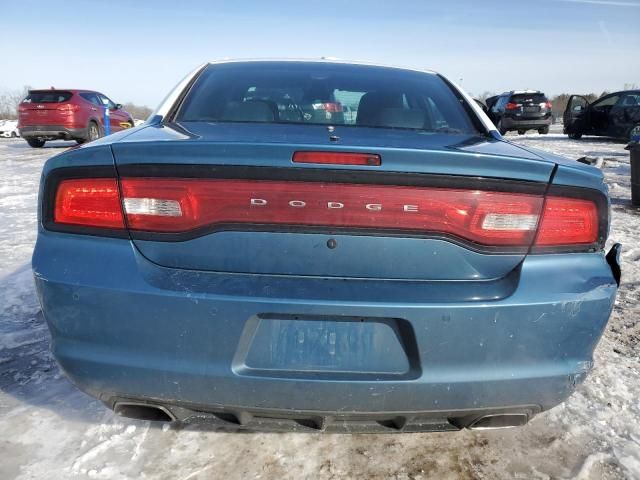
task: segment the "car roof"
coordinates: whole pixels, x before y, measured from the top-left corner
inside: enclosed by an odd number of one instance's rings
[[[545,93],[539,90],[513,90],[511,91],[505,92],[501,95],[527,94],[543,94]]]
[[[89,89],[79,89],[57,88],[42,88],[40,89],[30,89],[28,93],[37,92],[62,91],[74,93],[100,93],[101,95],[101,92],[95,90]]]

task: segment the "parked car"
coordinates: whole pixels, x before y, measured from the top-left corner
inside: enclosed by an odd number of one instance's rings
[[[527,90],[525,91],[512,91],[487,99],[487,105],[489,109],[489,116],[499,131],[503,135],[509,131],[517,131],[520,135],[531,129],[537,130],[541,134],[547,134],[552,121],[552,106],[545,94],[539,91]]]
[[[17,120],[0,120],[0,137],[14,138],[19,136],[19,132],[17,126]]]
[[[51,332],[53,354],[73,383],[122,415],[157,420],[202,419],[221,426],[271,430],[415,432],[517,426],[566,399],[591,369],[593,351],[609,318],[619,282],[618,245],[604,256],[609,223],[607,190],[600,169],[505,142],[472,98],[435,73],[361,64],[320,61],[229,61],[204,65],[182,81],[143,127],[127,135],[115,134],[48,159],[42,174],[38,236],[32,262],[39,300]],[[277,102],[316,101],[306,90],[359,94],[355,117],[339,115],[340,123],[305,115],[313,105]],[[251,93],[264,87],[279,96],[257,98]]]
[[[20,135],[34,148],[42,147],[46,141],[59,139],[74,140],[79,144],[97,139],[105,134],[104,118],[105,104],[109,109],[111,132],[116,132],[126,128],[130,128],[134,123],[131,115],[103,94],[95,91],[69,89],[51,89],[47,90],[31,90],[27,96],[18,106]]]
[[[640,126],[640,90],[630,90],[617,92],[606,95],[591,103],[583,96],[575,95],[570,97],[563,115],[564,125],[564,133],[574,139],[579,139],[584,135],[607,136],[629,140],[633,129]]]

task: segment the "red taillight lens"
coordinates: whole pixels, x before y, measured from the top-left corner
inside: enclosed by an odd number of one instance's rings
[[[520,105],[516,103],[510,102],[506,104],[505,107],[506,110],[514,110],[518,108],[519,108]]]
[[[589,200],[549,196],[546,200],[538,234],[535,242],[535,246],[550,246],[584,244],[592,244],[598,241],[599,228],[598,209],[595,203]]]
[[[123,229],[124,224],[119,195],[117,180],[109,178],[99,178],[97,179],[75,179],[65,180],[60,183],[56,193],[53,219],[55,223],[92,227]]]
[[[313,163],[320,164],[349,165],[376,166],[382,165],[380,156],[376,154],[356,153],[332,152],[319,152],[294,152],[293,159],[293,163]]]
[[[342,104],[335,102],[337,103],[325,103],[325,109],[327,112],[336,113],[342,112],[343,110]]]
[[[57,108],[58,111],[64,114],[71,114],[75,112],[79,111],[80,108],[79,105],[70,103],[66,103],[66,104],[59,105]]]
[[[326,103],[313,103],[311,107],[315,110],[323,110],[330,113],[338,113],[343,111],[343,107],[341,103],[335,102],[328,102]]]
[[[546,102],[546,104],[545,104],[547,109],[551,110],[552,108],[552,103],[550,102]]]
[[[121,180],[122,200],[119,192],[117,180],[112,178],[64,179],[58,185],[50,219],[56,224],[122,230],[126,227],[122,211],[123,205],[129,230],[157,233],[189,233],[199,229],[213,230],[225,228],[230,225],[244,225],[248,230],[258,226],[316,227],[337,228],[383,233],[431,234],[455,237],[484,246],[533,247],[547,248],[586,245],[590,248],[602,240],[600,211],[596,202],[582,198],[570,198],[551,195],[544,200],[542,195],[447,188],[270,180],[156,178],[125,178]]]
[[[133,230],[157,232],[186,232],[200,228],[239,224],[337,227],[341,228],[439,233],[456,236],[484,245],[528,246],[532,242],[542,204],[542,197],[533,195],[423,187],[253,180],[126,178],[121,180],[128,225]]]

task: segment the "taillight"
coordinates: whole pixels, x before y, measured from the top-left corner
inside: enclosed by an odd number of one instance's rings
[[[508,110],[514,110],[520,107],[520,104],[510,102],[505,105],[505,109]]]
[[[437,233],[458,237],[484,245],[528,246],[532,242],[543,197],[534,195],[424,187],[405,187],[399,186],[251,180],[135,178],[125,178],[120,181],[129,229],[150,232],[186,232],[204,228],[216,230],[229,225],[285,225],[295,227],[321,227],[384,231],[400,231],[420,233]]]
[[[327,102],[325,103],[313,103],[311,107],[315,110],[323,110],[330,113],[335,113],[342,112],[343,110],[342,104],[337,102]]]
[[[71,114],[75,112],[79,111],[80,108],[79,105],[70,103],[66,103],[66,104],[59,105],[57,108],[58,111],[64,114]]]
[[[552,103],[550,102],[546,102],[545,106],[546,106],[547,109],[551,110],[552,108]]]
[[[119,195],[117,180],[112,178],[99,178],[95,179],[76,179],[64,180],[59,184],[55,197],[55,206],[53,210],[53,221],[58,224],[62,224],[100,228],[123,229],[124,224]]]
[[[375,154],[359,153],[331,152],[321,151],[301,151],[293,153],[293,163],[307,163],[322,164],[345,165],[377,166],[381,165],[381,160],[380,155]]]
[[[49,217],[56,229],[65,231],[65,224],[74,227],[67,230],[79,233],[77,227],[95,228],[100,235],[100,229],[124,231],[126,225],[132,233],[185,234],[189,237],[230,228],[245,230],[279,228],[340,230],[370,234],[397,234],[454,237],[480,246],[526,248],[533,246],[536,251],[559,251],[571,247],[590,249],[603,243],[607,221],[604,206],[588,198],[566,197],[553,194],[546,197],[536,194],[435,187],[272,180],[195,178],[129,177],[120,180],[120,186],[115,178],[76,178],[59,181],[53,197],[54,204]]]
[[[536,246],[552,246],[565,245],[592,244],[598,241],[599,231],[599,218],[597,205],[590,200],[549,196],[546,200],[543,213],[535,243]]]

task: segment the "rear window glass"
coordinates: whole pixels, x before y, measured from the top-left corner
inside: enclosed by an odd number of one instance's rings
[[[255,63],[211,65],[198,79],[187,96],[177,116],[178,121],[285,123],[315,125],[319,124],[406,129],[446,133],[477,133],[469,116],[454,93],[441,78],[434,74],[379,67],[321,63],[262,62]]]
[[[62,91],[44,91],[30,92],[27,97],[23,101],[23,103],[60,103],[68,101],[72,96],[72,92]]]
[[[511,102],[516,103],[545,103],[548,101],[546,95],[538,92],[533,94],[515,94],[511,96]]]

